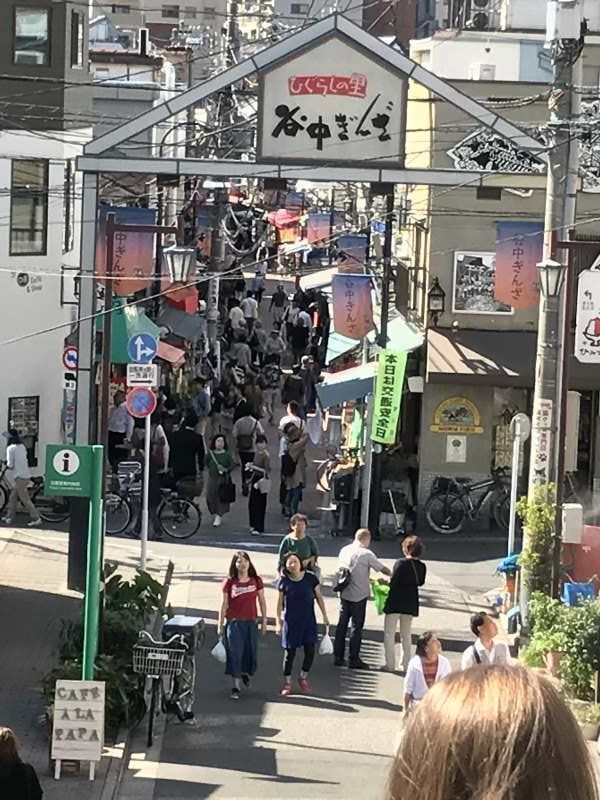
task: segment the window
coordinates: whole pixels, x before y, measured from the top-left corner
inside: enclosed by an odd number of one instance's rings
[[[14,58],[14,64],[49,65],[50,49],[49,31],[50,27],[50,10],[46,8],[22,7],[18,5],[15,9]]]
[[[185,7],[184,15],[186,19],[196,19],[197,17],[197,10],[195,7],[191,6],[186,6],[188,7]]]
[[[307,14],[310,7],[308,3],[292,3],[290,7],[290,14]]]
[[[63,248],[63,253],[69,252],[73,249],[74,241],[74,211],[75,189],[75,169],[73,160],[67,160],[65,163],[63,193],[63,207],[64,225]]]
[[[131,10],[131,6],[127,5],[113,4],[111,7],[111,12],[114,14],[129,14]]]
[[[71,66],[78,68],[83,67],[83,14],[73,11],[71,13],[71,38],[70,42],[71,60]]]
[[[179,5],[162,5],[162,18],[178,19],[180,14],[180,9]]]
[[[10,245],[10,255],[45,255],[47,244],[48,186],[48,162],[44,160],[12,160],[11,194]]]

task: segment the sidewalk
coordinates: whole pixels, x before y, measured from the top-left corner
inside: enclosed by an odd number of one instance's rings
[[[0,682],[0,725],[11,727],[20,739],[23,758],[35,767],[44,791],[44,800],[100,800],[106,783],[113,780],[113,772],[109,775],[110,759],[102,758],[94,783],[87,781],[84,768],[80,777],[69,775],[57,782],[49,775],[48,742],[43,724],[44,702],[40,687],[43,675],[56,664],[56,651],[61,619],[78,617],[81,607],[81,596],[66,589],[66,564],[67,538],[65,534],[40,530],[1,528],[0,533],[0,638],[2,642],[2,678]],[[123,543],[108,540],[106,557],[123,565],[126,574],[136,568],[134,550]],[[150,560],[150,569],[158,578],[168,560],[154,556]]]

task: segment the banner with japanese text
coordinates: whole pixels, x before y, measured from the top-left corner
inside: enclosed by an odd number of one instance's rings
[[[370,331],[374,329],[373,313],[371,293],[371,280],[369,275],[343,274],[337,274],[332,277],[332,299],[334,326],[336,332],[351,339],[360,340]]]
[[[389,350],[381,350],[378,359],[378,367],[376,379],[371,440],[383,444],[394,444],[396,439],[396,432],[400,413],[404,378],[407,360],[407,353]]]
[[[150,233],[141,233],[122,231],[115,231],[114,237],[112,273],[115,278],[113,282],[113,290],[116,295],[125,297],[150,286],[155,271],[155,235]],[[99,211],[96,248],[96,275],[105,277],[107,268],[106,259],[106,219],[108,213],[115,213],[117,223],[126,224],[152,225],[156,223],[156,210],[151,208],[100,206]]]
[[[542,260],[544,227],[542,222],[510,221],[497,223],[495,275],[494,298],[516,309],[524,310],[537,306],[539,302],[539,282],[537,264]]]

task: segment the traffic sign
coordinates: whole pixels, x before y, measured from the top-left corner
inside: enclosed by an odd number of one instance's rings
[[[127,409],[132,416],[138,418],[143,418],[152,414],[156,408],[157,400],[155,393],[150,388],[142,387],[132,388],[127,395],[126,401]]]
[[[76,374],[68,372],[65,372],[63,376],[63,389],[75,391],[77,387]]]
[[[158,387],[158,366],[155,364],[127,364],[127,388],[144,387]]]
[[[518,433],[523,443],[529,438],[531,431],[531,421],[527,414],[518,411],[511,420],[509,428],[511,434],[514,438]]]
[[[72,346],[68,346],[64,348],[62,358],[62,363],[66,371],[73,371],[77,369],[78,359],[78,351],[76,347]]]
[[[141,333],[135,335],[128,340],[128,355],[131,361],[135,363],[147,364],[152,362],[157,353],[158,347],[158,343],[156,338],[150,334],[146,333]]]
[[[92,446],[67,446],[60,444],[51,444],[46,446],[45,491],[47,495],[89,497],[91,490],[92,453]]]

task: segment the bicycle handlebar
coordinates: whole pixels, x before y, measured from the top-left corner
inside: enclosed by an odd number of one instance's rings
[[[138,640],[145,640],[156,647],[163,648],[167,648],[176,645],[183,646],[187,651],[188,647],[183,634],[173,634],[167,641],[158,640],[154,639],[150,633],[144,630],[141,630],[138,635]]]

